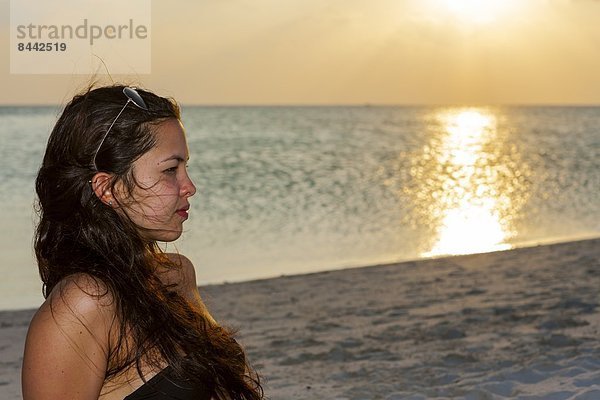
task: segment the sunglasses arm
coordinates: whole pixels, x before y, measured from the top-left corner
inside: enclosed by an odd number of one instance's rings
[[[94,156],[93,161],[95,167],[95,163],[96,157],[106,138],[111,130],[113,126],[127,106],[132,100],[128,98],[127,102],[125,104],[120,111],[109,127],[104,136],[98,147]]]

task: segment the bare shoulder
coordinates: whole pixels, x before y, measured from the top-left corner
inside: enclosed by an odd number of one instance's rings
[[[184,255],[180,253],[165,253],[166,256],[173,262],[184,267],[185,268],[189,268],[193,269],[194,267],[192,262],[189,258]]]
[[[71,325],[83,324],[87,329],[92,331],[96,334],[108,334],[108,329],[113,320],[116,313],[114,297],[103,282],[86,274],[76,274],[66,278],[57,285],[34,317],[44,320],[51,315],[55,323]]]
[[[68,277],[57,285],[33,317],[28,330],[23,361],[22,380],[24,399],[70,398],[77,396],[81,398],[97,398],[102,386],[107,365],[109,349],[109,333],[114,314],[113,300],[105,286],[95,279],[87,275],[81,274]]]
[[[169,259],[172,262],[181,267],[181,281],[182,287],[184,287],[186,291],[195,289],[197,285],[196,282],[196,275],[195,268],[191,260],[182,254],[176,253],[164,253]]]
[[[111,322],[115,312],[113,297],[106,285],[99,280],[85,274],[78,274],[67,277],[57,284],[32,319],[30,330],[44,324],[58,325],[67,332],[71,327],[83,324],[89,330],[98,332],[104,329],[107,322]]]
[[[180,287],[184,296],[198,306],[201,311],[211,324],[217,325],[217,323],[211,315],[203,301],[200,295],[197,284],[195,268],[191,260],[190,260],[184,255],[176,253],[165,253],[170,260],[181,267],[181,273],[182,277],[180,281]]]
[[[72,275],[60,281],[47,298],[55,306],[75,306],[76,310],[85,313],[100,311],[113,311],[114,299],[112,294],[104,282],[87,274],[80,273]]]

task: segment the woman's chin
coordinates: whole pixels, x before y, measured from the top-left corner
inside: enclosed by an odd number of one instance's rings
[[[172,242],[180,238],[182,234],[182,230],[180,228],[179,230],[159,231],[144,232],[142,235],[145,239],[149,241],[168,242]]]

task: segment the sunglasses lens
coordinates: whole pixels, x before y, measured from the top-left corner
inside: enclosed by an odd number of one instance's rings
[[[144,110],[147,110],[147,107],[144,101],[140,95],[138,94],[136,90],[129,87],[125,87],[123,90],[123,93],[138,107]]]

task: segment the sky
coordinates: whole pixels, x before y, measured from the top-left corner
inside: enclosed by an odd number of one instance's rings
[[[600,15],[600,0],[183,0],[163,1],[153,0],[151,4],[152,19],[151,28],[151,74],[112,75],[112,80],[137,83],[158,93],[175,97],[181,104],[220,105],[287,105],[388,104],[409,105],[600,104]],[[3,53],[0,68],[0,104],[62,104],[91,80],[94,70],[86,75],[22,75],[9,73],[9,0],[0,0],[0,47]],[[107,75],[97,75],[102,82],[111,83]]]

